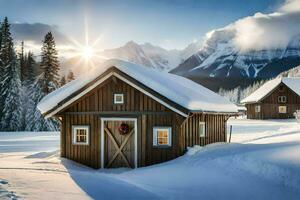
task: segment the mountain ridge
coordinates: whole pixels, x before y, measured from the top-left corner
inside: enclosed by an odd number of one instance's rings
[[[101,58],[100,59],[98,55],[95,64],[96,65],[108,59],[116,58],[153,68],[162,71],[169,71],[180,64],[183,61],[197,51],[200,47],[200,43],[196,42],[189,44],[185,49],[179,50],[176,49],[168,50],[156,45],[149,43],[139,44],[133,41],[128,41],[126,44],[118,48],[106,49],[100,52]],[[81,63],[78,61],[81,59],[78,55],[77,57],[73,57],[63,60],[62,64],[64,69],[64,73],[71,69],[78,74],[82,73],[86,69],[82,69]]]
[[[223,88],[231,89],[238,86],[246,86],[257,80],[273,78],[279,74],[296,66],[300,65],[300,34],[296,35],[290,39],[286,47],[259,49],[251,49],[243,50],[236,45],[237,30],[233,28],[235,24],[231,24],[223,28],[215,30],[209,33],[200,50],[188,58],[169,72],[186,77],[204,85],[213,90],[218,91],[222,85]]]

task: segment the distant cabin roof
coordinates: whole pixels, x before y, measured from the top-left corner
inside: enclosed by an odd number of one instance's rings
[[[255,91],[250,95],[241,101],[243,103],[254,103],[258,102],[268,95],[271,92],[281,83],[283,83],[284,84],[298,95],[300,96],[300,78],[290,77],[285,77],[281,78],[276,78],[267,82],[260,87],[260,88]]]
[[[61,102],[96,79],[110,68],[114,67],[124,73],[170,100],[190,111],[204,112],[237,113],[237,107],[226,99],[222,97],[210,90],[190,80],[183,77],[165,72],[158,71],[150,68],[124,61],[115,59],[111,59],[103,63],[99,66],[82,75],[75,80],[56,90],[46,96],[39,102],[38,107],[42,114],[47,113],[55,108],[62,106]],[[50,117],[56,113],[52,113],[51,116],[45,116]]]
[[[247,111],[247,108],[244,106],[238,106],[238,111]]]

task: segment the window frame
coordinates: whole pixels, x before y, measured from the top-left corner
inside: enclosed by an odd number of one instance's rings
[[[122,93],[114,93],[114,104],[124,104],[124,94]],[[122,100],[121,101],[117,101],[117,97],[120,96],[122,97]]]
[[[287,114],[287,106],[278,106],[278,113],[281,114]],[[283,107],[285,108],[285,112],[280,112],[280,108]]]
[[[164,148],[172,147],[172,127],[170,126],[154,126],[153,129],[153,147],[161,148],[166,147]],[[165,145],[158,144],[158,137],[157,132],[160,130],[168,130],[168,144],[163,144]]]
[[[90,136],[90,125],[72,125],[72,144],[75,145],[88,145],[90,144],[89,140]],[[86,135],[86,142],[77,142],[77,134],[76,134],[77,132],[75,131],[79,129],[83,129],[86,130],[87,134]]]
[[[287,97],[286,96],[278,96],[278,103],[286,103],[287,102]],[[284,101],[282,101],[284,99]],[[284,98],[282,99],[282,98]]]
[[[255,105],[255,113],[260,113],[261,111],[261,105]],[[260,109],[257,109],[258,108]]]
[[[200,120],[198,129],[199,133],[199,137],[201,138],[205,138],[206,136],[206,123],[202,121],[201,122]],[[201,126],[203,126],[203,131],[204,129],[203,133],[205,134],[201,134],[200,129]]]

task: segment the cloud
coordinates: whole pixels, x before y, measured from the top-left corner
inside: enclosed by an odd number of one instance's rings
[[[63,34],[59,31],[57,26],[52,26],[47,24],[39,23],[29,24],[31,23],[13,23],[11,26],[11,31],[14,39],[18,41],[23,41],[21,40],[27,41],[31,41],[38,44],[42,41],[46,33],[50,31],[52,32],[55,38],[56,42],[61,44],[66,42],[67,41],[65,35]]]
[[[252,50],[274,49],[279,48],[284,48],[288,46],[292,41],[295,37],[300,36],[300,0],[287,0],[277,9],[272,13],[266,14],[260,13],[256,13],[255,15],[243,18],[231,24],[224,28],[216,30],[211,33],[207,34],[208,40],[217,40],[214,38],[220,38],[220,34],[228,39],[228,33],[230,32],[232,36],[231,39],[237,48],[243,51]]]
[[[58,27],[54,25],[50,25],[41,23],[32,23],[34,24],[26,23],[12,23],[11,26],[11,30],[13,38],[15,42],[15,46],[17,50],[20,50],[20,45],[21,41],[25,41],[24,42],[25,51],[32,51],[35,55],[39,55],[41,51],[42,43],[43,39],[47,32],[51,31],[55,39],[56,44],[58,51],[60,57],[64,57],[72,55],[73,51],[73,49],[69,38],[64,35],[64,34],[60,32]]]
[[[268,15],[264,14],[258,13],[251,17],[244,18],[243,20],[240,20],[235,23],[236,33],[235,43],[243,50],[250,49],[270,49],[283,48],[287,46],[291,41],[295,37],[300,34],[300,12],[294,13],[273,13]]]
[[[286,0],[285,3],[277,10],[284,12],[296,12],[300,10],[300,4],[299,0]]]

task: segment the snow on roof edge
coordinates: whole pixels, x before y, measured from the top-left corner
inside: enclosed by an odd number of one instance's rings
[[[279,85],[281,82],[281,78],[277,78],[270,80],[265,83],[260,87],[252,93],[247,97],[242,100],[241,103],[254,103],[259,101],[267,95],[269,94],[269,92]]]
[[[247,97],[242,100],[241,103],[254,103],[258,102],[268,95],[271,91],[277,87],[280,83],[284,83],[284,84],[298,95],[300,96],[300,78],[298,77],[278,77],[274,79],[267,82],[260,87]]]
[[[77,78],[77,79],[54,91],[43,98],[38,105],[38,109],[44,114],[54,108],[63,100],[87,84],[94,80],[111,67],[115,67],[126,74],[149,87],[174,102],[191,111],[202,110],[202,112],[237,113],[237,108],[235,105],[219,95],[208,89],[186,78],[165,72],[162,72],[139,65],[116,59],[112,59],[103,63],[98,67]]]

